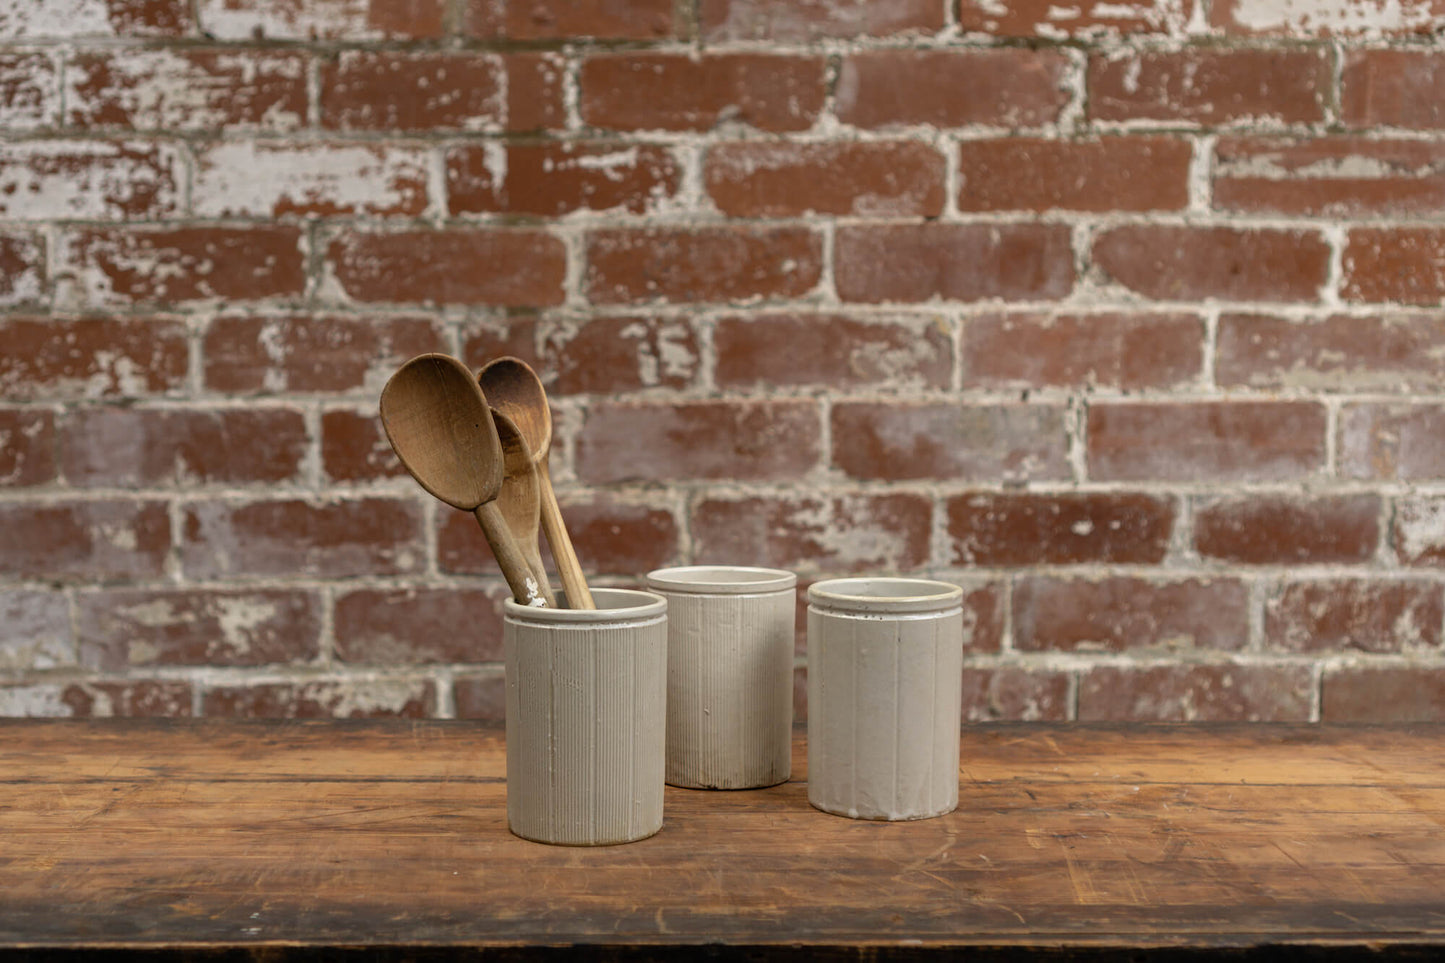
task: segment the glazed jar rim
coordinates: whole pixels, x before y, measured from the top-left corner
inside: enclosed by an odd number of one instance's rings
[[[905,577],[861,576],[825,580],[813,584],[808,591],[809,603],[832,609],[870,613],[932,612],[961,606],[963,592],[960,586],[939,580]]]
[[[597,587],[590,590],[597,609],[553,608],[522,605],[510,596],[504,600],[503,608],[505,617],[531,622],[552,624],[607,623],[639,621],[665,616],[667,606],[665,598],[653,592],[642,590]]]
[[[798,580],[794,573],[779,569],[751,566],[717,565],[695,565],[661,568],[648,573],[647,582],[650,589],[683,593],[737,595],[767,593],[794,589]]]

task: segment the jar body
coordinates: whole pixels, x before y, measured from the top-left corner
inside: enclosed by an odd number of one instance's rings
[[[928,818],[952,811],[958,802],[963,632],[962,590],[957,586],[925,579],[851,578],[818,582],[809,589],[808,630],[808,779],[810,804],[823,811],[853,818],[892,820]]]
[[[704,789],[746,789],[773,785],[788,780],[791,770],[791,744],[796,576],[783,570],[737,566],[691,566],[656,570],[648,575],[648,587],[668,600],[666,783],[680,787]]]
[[[507,802],[509,828],[514,834],[534,841],[567,845],[605,845],[632,841],[654,835],[662,826],[667,627],[665,599],[648,592],[600,588],[593,591],[596,610],[532,608],[507,600],[504,604],[504,641],[506,676]]]

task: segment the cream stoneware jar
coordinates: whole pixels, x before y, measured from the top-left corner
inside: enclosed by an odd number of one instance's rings
[[[592,590],[596,610],[525,607],[508,598],[504,604],[508,825],[515,835],[538,842],[584,846],[624,843],[652,836],[663,826],[667,628],[665,599],[650,592],[601,588]]]
[[[889,820],[919,819],[950,813],[958,804],[963,639],[962,588],[948,583],[912,578],[845,578],[814,583],[808,592],[808,787],[810,804],[823,811],[853,818]]]
[[[668,599],[666,782],[675,786],[703,789],[746,789],[773,785],[787,780],[790,776],[796,576],[784,570],[735,566],[690,566],[655,570],[647,576],[648,587]]]

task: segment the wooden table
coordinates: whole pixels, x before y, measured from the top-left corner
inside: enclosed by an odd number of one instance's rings
[[[1196,959],[1204,949],[1248,960],[1283,942],[1310,946],[1303,960],[1350,955],[1369,946],[1395,958],[1434,959],[1445,947],[1445,728],[994,726],[964,730],[959,809],[949,817],[902,824],[851,821],[808,807],[802,734],[797,738],[792,782],[747,793],[667,790],[665,829],[648,841],[600,849],[553,848],[513,838],[505,826],[504,742],[500,730],[459,722],[10,721],[0,723],[0,958],[56,961],[100,948],[161,959],[555,959],[555,946],[583,946],[588,957],[610,959],[914,959],[964,947],[989,950],[975,959]]]

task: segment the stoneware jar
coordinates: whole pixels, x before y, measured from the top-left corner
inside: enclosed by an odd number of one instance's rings
[[[808,592],[808,784],[810,804],[826,812],[854,818],[889,820],[919,819],[950,813],[958,804],[963,628],[961,587],[937,581],[905,578],[845,578],[814,583]]]
[[[667,626],[665,599],[650,592],[599,588],[592,590],[596,610],[527,607],[507,598],[504,604],[504,640],[506,680],[507,802],[509,828],[520,837],[546,843],[586,846],[629,842],[653,835],[662,827],[663,813]]]
[[[790,774],[796,575],[777,569],[733,566],[690,566],[655,570],[648,575],[648,587],[668,599],[668,654],[666,782],[675,786],[705,789],[742,789],[770,786],[787,780]]]

